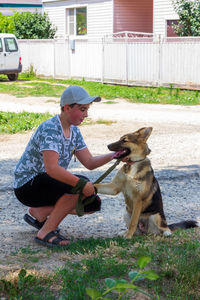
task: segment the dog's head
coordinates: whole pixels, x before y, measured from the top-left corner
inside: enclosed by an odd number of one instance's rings
[[[108,149],[111,151],[115,151],[116,153],[113,158],[120,159],[121,159],[125,157],[129,158],[131,161],[135,161],[143,159],[148,155],[151,151],[148,147],[147,143],[146,143],[152,131],[152,127],[144,127],[132,133],[127,134],[121,137],[120,140],[114,143],[108,145]]]

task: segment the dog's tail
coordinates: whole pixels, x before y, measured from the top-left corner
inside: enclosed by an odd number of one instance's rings
[[[200,227],[200,223],[196,221],[192,220],[185,220],[187,221],[183,221],[176,223],[171,224],[167,227],[169,227],[171,231],[174,231],[178,229],[186,229]]]

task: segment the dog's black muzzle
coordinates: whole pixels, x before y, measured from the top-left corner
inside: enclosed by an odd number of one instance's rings
[[[110,151],[113,151],[117,153],[115,154],[114,158],[119,159],[123,158],[129,155],[131,151],[130,150],[129,148],[123,147],[122,143],[123,142],[119,141],[118,142],[110,144],[107,146]]]

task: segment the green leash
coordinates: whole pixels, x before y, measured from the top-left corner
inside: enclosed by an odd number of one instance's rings
[[[101,182],[104,178],[108,176],[108,174],[112,172],[112,171],[120,162],[120,160],[116,160],[116,162],[103,174],[93,183],[96,184],[97,184]]]
[[[84,201],[84,203],[83,204],[82,198],[83,194],[82,193],[83,188],[84,188],[88,181],[89,180],[83,179],[85,178],[80,178],[76,185],[71,191],[74,194],[79,194],[79,196],[78,200],[76,204],[76,210],[77,214],[79,217],[84,215],[84,206],[89,204],[92,203],[95,197],[95,195],[93,195]]]
[[[84,215],[84,206],[89,204],[92,203],[95,198],[95,195],[94,195],[90,197],[83,203],[82,198],[82,191],[84,187],[88,181],[86,179],[82,178],[80,178],[78,182],[74,188],[72,189],[72,193],[75,194],[79,194],[79,196],[78,200],[76,204],[76,210],[77,214],[79,217]],[[112,172],[112,171],[120,162],[120,160],[117,160],[111,167],[96,180],[93,184],[95,184],[99,183]]]

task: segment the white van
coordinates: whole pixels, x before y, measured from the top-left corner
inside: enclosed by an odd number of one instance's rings
[[[18,77],[18,73],[22,71],[21,57],[16,37],[12,34],[2,33],[0,33],[0,74],[5,74],[7,75],[9,80],[13,81],[17,79]]]

